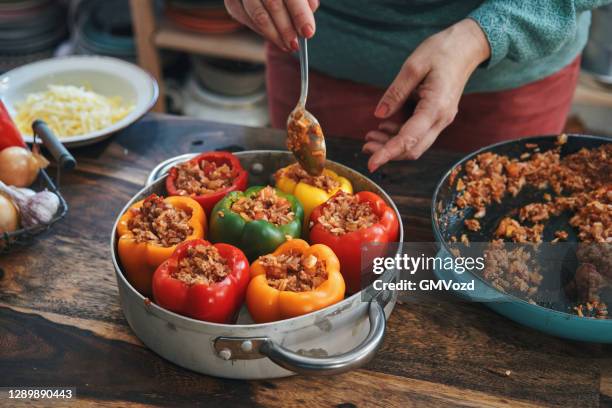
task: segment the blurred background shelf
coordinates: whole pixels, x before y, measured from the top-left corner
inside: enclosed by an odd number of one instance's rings
[[[183,29],[174,27],[170,23],[162,22],[154,36],[154,43],[157,47],[178,50],[198,54],[246,61],[265,63],[264,46],[263,40],[254,33],[244,30],[238,32],[225,34],[205,34],[188,32]]]
[[[190,98],[189,94],[203,95],[200,91],[189,91],[186,86],[196,87],[202,85],[202,81],[187,81],[182,91],[177,92],[174,82],[164,80],[162,61],[159,54],[164,50],[180,51],[202,59],[201,64],[213,63],[219,69],[234,70],[237,79],[242,74],[238,71],[243,67],[247,67],[247,71],[251,69],[250,64],[263,64],[265,60],[263,40],[230,18],[224,9],[222,1],[211,0],[205,1],[176,1],[166,2],[161,13],[156,0],[130,0],[133,30],[135,35],[138,60],[139,65],[153,75],[160,85],[160,97],[154,109],[163,113],[168,110],[167,102],[180,100],[179,105],[197,100],[202,105],[202,98]],[[254,99],[224,100],[221,94],[217,99],[213,94],[214,105],[236,105],[233,109],[248,113],[250,103],[244,102]],[[219,67],[218,59],[234,60],[236,65]],[[258,106],[253,109],[257,111],[265,100],[256,98]],[[182,105],[181,111],[189,110]]]

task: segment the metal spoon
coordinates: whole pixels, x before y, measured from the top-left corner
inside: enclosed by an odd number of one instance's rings
[[[313,176],[321,175],[325,166],[326,156],[326,146],[324,137],[321,128],[317,119],[309,112],[305,108],[308,90],[308,65],[307,42],[305,38],[299,37],[299,51],[301,82],[301,91],[300,98],[296,106],[289,116],[287,122],[287,147],[294,155],[298,162],[306,172]]]

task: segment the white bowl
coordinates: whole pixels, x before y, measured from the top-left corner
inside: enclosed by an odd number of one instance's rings
[[[136,65],[116,58],[97,56],[70,56],[39,61],[14,69],[0,76],[0,96],[12,117],[16,115],[15,104],[24,100],[28,94],[46,90],[48,84],[85,86],[102,95],[122,97],[123,103],[133,105],[132,111],[124,118],[108,127],[82,135],[70,136],[57,135],[65,146],[76,147],[95,143],[107,138],[115,132],[122,129],[135,122],[152,108],[158,98],[158,85],[154,78]],[[32,143],[32,137],[24,136],[25,141]]]

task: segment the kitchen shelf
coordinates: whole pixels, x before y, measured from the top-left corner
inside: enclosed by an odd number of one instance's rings
[[[250,32],[246,29],[237,32],[226,34],[203,34],[182,29],[162,20],[158,22],[155,11],[155,0],[130,0],[133,27],[136,40],[139,65],[153,76],[159,84],[159,98],[153,110],[159,112],[165,112],[165,90],[159,53],[159,49],[169,49],[210,56],[261,63],[265,62],[264,43],[255,33]]]
[[[227,34],[204,34],[189,32],[179,28],[174,27],[168,23],[162,23],[159,28],[154,37],[154,42],[158,47],[183,51],[199,54],[260,63],[265,62],[264,47],[263,41],[255,34],[246,30]]]
[[[608,107],[612,109],[612,86],[606,86],[595,81],[589,74],[581,73],[575,93],[573,103],[576,104],[582,104],[592,106]]]

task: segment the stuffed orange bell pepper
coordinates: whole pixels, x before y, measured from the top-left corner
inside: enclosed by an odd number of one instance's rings
[[[299,316],[321,309],[338,302],[344,298],[345,290],[345,283],[340,271],[340,265],[337,257],[329,247],[321,244],[310,246],[306,241],[299,239],[292,239],[279,246],[273,253],[260,257],[251,266],[251,279],[247,289],[246,302],[250,314],[255,322],[260,323],[275,321]]]
[[[164,198],[154,194],[136,203],[121,217],[117,227],[118,241],[118,254],[128,280],[140,293],[146,296],[152,296],[152,276],[158,266],[172,255],[178,244],[185,241],[204,237],[206,228],[206,216],[201,206],[193,199],[189,197],[175,196]]]
[[[322,175],[314,177],[310,175],[297,164],[294,164],[280,169],[275,173],[276,187],[285,193],[294,195],[302,205],[304,210],[304,229],[303,234],[307,232],[307,225],[311,213],[316,207],[325,202],[340,190],[350,193],[354,192],[352,186],[349,180],[328,169],[324,170]]]

